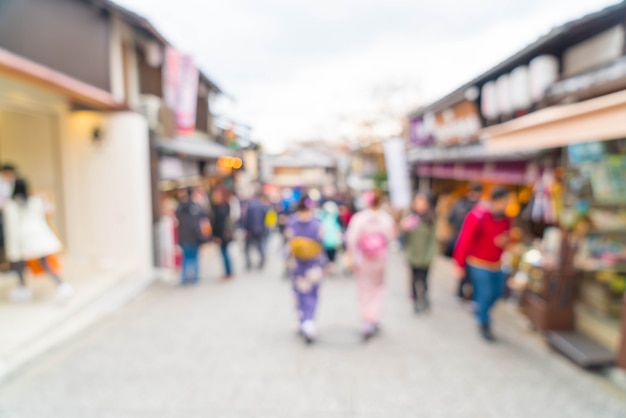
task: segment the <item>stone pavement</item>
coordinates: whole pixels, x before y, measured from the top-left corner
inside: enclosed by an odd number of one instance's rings
[[[143,292],[157,277],[157,271],[139,273],[129,265],[99,263],[87,260],[62,257],[63,279],[74,287],[75,293],[71,299],[61,304],[55,300],[56,286],[50,278],[44,275],[40,278],[27,276],[27,282],[34,294],[34,300],[26,303],[13,303],[9,301],[9,294],[18,284],[16,273],[0,273],[0,381],[23,365],[47,350],[58,342],[101,319],[103,310],[108,311],[117,307],[122,303]]]
[[[429,315],[414,316],[407,298],[405,271],[400,256],[394,256],[388,276],[387,303],[382,336],[366,345],[359,342],[354,283],[350,278],[328,279],[324,285],[319,314],[320,343],[308,348],[296,337],[292,295],[287,282],[280,278],[281,264],[276,252],[265,273],[244,274],[228,284],[217,281],[220,268],[214,260],[204,267],[208,274],[199,286],[182,288],[166,284],[155,285],[135,302],[43,357],[0,387],[0,418],[71,417],[153,418],[158,417],[476,417],[519,417],[626,418],[626,396],[602,378],[583,371],[538,344],[536,336],[525,330],[505,306],[499,308],[495,330],[501,342],[489,346],[479,339],[471,316],[451,298],[453,284],[447,277],[447,264],[440,260],[431,275],[433,311]]]

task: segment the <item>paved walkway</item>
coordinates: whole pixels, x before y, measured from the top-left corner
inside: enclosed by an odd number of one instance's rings
[[[626,396],[601,378],[578,369],[557,355],[548,352],[501,307],[495,329],[501,342],[488,346],[479,339],[472,319],[450,296],[452,285],[446,278],[446,263],[439,262],[433,274],[433,312],[426,316],[414,316],[407,300],[403,266],[399,255],[393,259],[390,271],[383,336],[365,345],[359,342],[353,280],[332,278],[325,283],[319,317],[320,342],[306,348],[296,336],[290,286],[280,278],[281,264],[276,255],[264,274],[247,274],[230,283],[218,283],[213,272],[197,287],[180,288],[165,284],[156,285],[130,305],[35,363],[0,388],[0,418],[71,417],[151,418],[164,417],[329,417],[519,417],[626,418]]]

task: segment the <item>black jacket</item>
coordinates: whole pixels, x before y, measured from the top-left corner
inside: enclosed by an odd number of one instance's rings
[[[199,204],[190,201],[180,203],[176,211],[176,215],[178,222],[178,240],[181,245],[200,245],[203,241],[203,235],[201,229],[201,221],[205,216]]]
[[[478,202],[473,201],[466,197],[462,197],[453,207],[451,210],[448,220],[450,224],[454,231],[454,241],[458,237],[459,233],[468,214],[474,207]]]
[[[214,206],[212,212],[212,216],[213,236],[219,239],[224,243],[227,243],[231,241],[233,232],[232,229],[232,224],[230,216],[230,205],[226,203]]]
[[[265,219],[269,208],[257,199],[253,199],[248,203],[243,220],[243,228],[250,234],[256,236],[262,236],[266,230]]]

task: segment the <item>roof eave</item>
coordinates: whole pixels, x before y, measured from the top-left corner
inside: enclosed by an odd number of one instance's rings
[[[149,20],[122,6],[110,0],[83,0],[103,8],[108,11],[115,14],[123,20],[139,29],[141,29],[151,35],[165,46],[170,46],[171,44],[152,24]],[[223,90],[200,70],[200,77],[201,81],[207,84],[216,94],[223,94]]]
[[[126,105],[115,100],[110,92],[98,88],[66,75],[50,68],[34,62],[8,51],[0,48],[0,72],[37,84],[47,89],[59,92],[72,100],[82,103],[101,110],[123,110],[128,109]]]
[[[487,81],[496,77],[517,63],[523,61],[528,61],[538,54],[544,48],[561,37],[565,36],[572,30],[583,25],[609,18],[618,12],[626,13],[626,0],[605,8],[599,11],[588,14],[578,19],[566,23],[553,29],[510,57],[476,77],[451,93],[436,101],[426,106],[409,113],[407,117],[412,118],[418,117],[430,111],[441,111],[453,104],[458,103],[455,99],[461,94],[464,96],[465,92],[470,88],[484,83]]]

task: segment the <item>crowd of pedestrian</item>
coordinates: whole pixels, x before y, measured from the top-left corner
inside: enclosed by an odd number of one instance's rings
[[[292,221],[288,224],[286,236],[290,246],[290,257],[294,260],[291,275],[296,296],[300,323],[300,333],[308,344],[315,340],[315,327],[314,316],[322,276],[331,270],[320,268],[323,264],[332,265],[338,248],[344,247],[355,278],[360,315],[363,323],[362,340],[367,341],[379,332],[384,289],[384,281],[390,246],[398,238],[402,244],[410,273],[410,296],[416,313],[429,311],[431,306],[428,294],[428,276],[439,246],[434,202],[431,196],[420,193],[416,195],[409,213],[399,218],[385,207],[380,193],[364,195],[365,208],[346,217],[344,239],[339,242],[336,225],[341,225],[346,214],[332,204],[324,203],[317,222],[312,214],[313,203],[304,199]],[[505,278],[500,262],[503,252],[511,242],[511,221],[505,214],[511,192],[505,188],[493,188],[485,200],[481,185],[475,185],[454,206],[448,218],[453,233],[451,241],[447,243],[443,253],[453,259],[459,281],[458,297],[472,301],[481,336],[488,341],[495,341],[491,326],[490,312],[495,303],[504,294]]]
[[[181,284],[194,284],[199,280],[198,253],[201,244],[212,242],[218,246],[222,257],[225,280],[232,279],[234,274],[229,245],[235,238],[237,227],[242,231],[246,271],[263,270],[267,259],[267,242],[274,227],[282,237],[287,276],[290,280],[295,298],[300,334],[307,343],[313,343],[317,337],[315,318],[321,286],[324,278],[348,271],[354,276],[360,316],[362,321],[362,338],[367,341],[379,333],[384,296],[385,273],[392,243],[400,241],[408,265],[409,277],[409,293],[415,313],[428,312],[431,308],[428,277],[439,247],[438,221],[433,197],[424,193],[416,193],[409,212],[404,214],[391,210],[380,191],[361,195],[361,210],[355,210],[354,199],[329,198],[314,200],[307,193],[271,200],[261,192],[241,203],[222,189],[215,189],[204,206],[203,199],[192,189],[181,189],[178,194],[179,204],[176,214],[178,221],[178,238],[183,255]],[[441,252],[453,260],[459,281],[457,297],[473,304],[481,336],[488,341],[494,340],[489,312],[504,291],[505,280],[500,264],[501,256],[510,241],[511,220],[504,214],[509,201],[509,191],[504,188],[493,188],[484,200],[483,186],[473,185],[467,194],[457,201],[446,218],[452,232]]]

